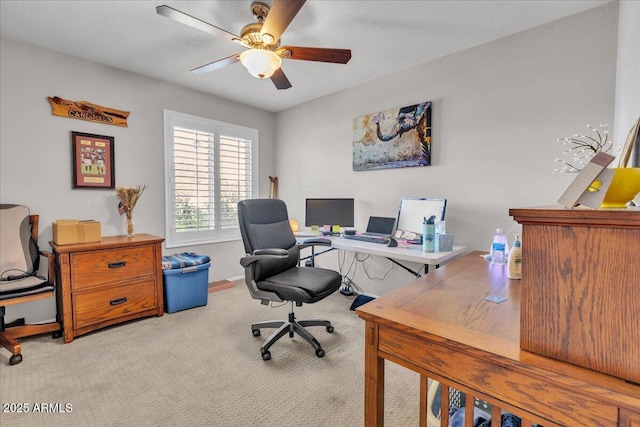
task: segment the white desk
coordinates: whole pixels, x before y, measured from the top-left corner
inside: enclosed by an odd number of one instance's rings
[[[397,247],[389,247],[383,244],[354,240],[346,239],[342,237],[335,237],[331,239],[332,241],[332,248],[385,257],[418,277],[419,274],[396,261],[403,261],[419,263],[425,265],[425,273],[429,265],[433,266],[437,266],[445,262],[465,254],[469,252],[468,246],[459,245],[453,245],[453,251],[428,253],[422,251],[422,246],[414,244],[405,244],[399,241]]]
[[[389,247],[383,244],[347,239],[340,237],[326,237],[331,241],[332,245],[330,250],[337,249],[360,253],[380,256],[388,259],[403,268],[417,277],[421,276],[417,272],[399,263],[399,261],[413,262],[425,265],[425,272],[427,272],[428,266],[437,266],[445,262],[465,254],[470,251],[467,246],[459,245],[453,245],[453,251],[428,253],[422,251],[422,245],[406,244],[399,240],[397,247]],[[313,237],[306,237],[299,236],[297,240],[302,241]],[[313,256],[318,256],[324,252],[313,254]],[[316,236],[321,239],[324,236]]]

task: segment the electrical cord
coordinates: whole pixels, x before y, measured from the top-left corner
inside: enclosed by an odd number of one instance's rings
[[[379,277],[381,278],[371,276],[367,270],[365,261],[371,256],[367,255],[364,259],[360,260],[359,260],[362,264],[363,269],[367,277],[371,280],[377,280],[381,281],[385,280],[389,273],[395,268],[395,264],[391,262],[391,266],[383,276],[384,277]]]
[[[347,258],[346,253],[341,254],[343,255],[342,262],[340,259],[340,253],[344,251],[338,251],[338,266],[340,274],[343,278],[342,280],[341,293],[349,299],[356,298],[357,294],[362,292],[362,289],[348,276],[351,274],[355,277],[356,272],[357,268],[356,256],[354,255],[348,268],[346,272],[344,272],[344,269]]]
[[[338,257],[339,271],[341,275],[348,277],[351,273],[352,267],[354,270],[353,269],[353,274],[354,276],[357,268],[356,260],[356,256],[353,257],[350,265],[345,274],[343,271],[344,267],[344,265],[346,262],[347,257],[345,251],[338,251]],[[340,261],[340,253],[344,254],[343,255],[343,259],[344,260]]]
[[[42,276],[38,275],[37,276],[37,272],[33,272],[29,273],[29,272],[18,269],[8,269],[0,273],[0,280],[5,281],[10,281],[19,280],[23,279],[27,277],[34,276],[41,280],[48,280]],[[10,272],[18,272],[18,275],[7,274]]]
[[[348,298],[353,299],[359,294],[363,294],[363,289],[355,283],[353,279],[356,274],[358,265],[362,265],[363,270],[368,279],[381,281],[385,280],[390,273],[395,269],[395,264],[392,262],[390,268],[386,271],[382,277],[375,277],[367,271],[366,262],[372,255],[368,254],[361,256],[357,253],[354,254],[349,265],[345,273],[345,268],[347,261],[346,251],[339,250],[338,253],[338,265],[339,271],[343,278],[342,283],[343,287],[348,292],[342,292],[342,287],[340,292]]]

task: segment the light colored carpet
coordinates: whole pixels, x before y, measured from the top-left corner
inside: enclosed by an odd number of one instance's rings
[[[270,332],[266,329],[261,337],[253,337],[250,328],[252,322],[287,318],[288,304],[278,308],[267,307],[251,299],[244,283],[237,283],[234,287],[209,294],[208,306],[122,324],[79,337],[68,345],[47,335],[22,339],[24,360],[20,365],[8,366],[8,351],[0,351],[0,400],[5,410],[10,403],[27,403],[32,411],[35,404],[49,406],[71,404],[71,413],[0,413],[0,425],[37,427],[54,425],[79,426],[156,426],[179,425],[206,426],[363,426],[363,345],[364,322],[349,310],[352,300],[337,293],[321,302],[296,309],[297,319],[324,318],[332,321],[336,331],[330,335],[322,327],[310,328],[327,353],[324,358],[317,358],[311,346],[299,337],[282,339],[271,348],[272,360],[265,362],[260,358],[260,345]],[[418,424],[419,376],[387,361],[385,421],[387,426],[409,426]]]

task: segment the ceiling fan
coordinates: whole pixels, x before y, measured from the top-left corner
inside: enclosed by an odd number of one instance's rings
[[[270,78],[278,90],[291,88],[291,84],[281,68],[282,58],[301,60],[345,64],[351,59],[351,49],[316,48],[312,47],[280,46],[280,38],[282,34],[307,0],[274,0],[271,7],[265,3],[256,1],[251,4],[251,11],[258,22],[250,23],[243,28],[239,36],[166,5],[156,6],[156,13],[181,23],[217,36],[233,41],[247,49],[243,52],[226,57],[196,68],[190,71],[197,73],[206,73],[222,68],[240,61],[252,75],[261,79]]]

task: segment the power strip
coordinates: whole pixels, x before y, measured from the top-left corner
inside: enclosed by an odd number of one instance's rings
[[[340,293],[346,296],[351,296],[355,294],[351,285],[351,280],[347,278],[346,277],[343,281],[339,291],[340,291]]]

